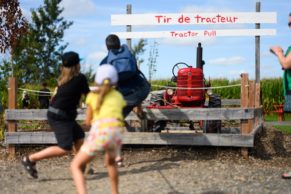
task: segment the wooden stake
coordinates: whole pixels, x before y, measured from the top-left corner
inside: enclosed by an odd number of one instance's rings
[[[261,92],[260,83],[256,83],[255,90],[255,108],[257,108],[261,107]],[[255,125],[256,127],[259,123],[259,119],[260,119],[256,113],[255,116]]]
[[[11,109],[16,109],[17,101],[17,84],[16,79],[15,77],[11,77],[9,78],[8,89],[8,108]],[[16,132],[17,130],[16,126],[16,122],[14,121],[8,121],[8,132]],[[9,158],[14,158],[15,156],[15,146],[13,145],[8,145],[8,150]]]
[[[249,81],[249,103],[248,107],[250,108],[254,108],[255,106],[255,81]],[[248,135],[251,131],[252,131],[254,127],[254,123],[255,119],[249,119],[248,121],[249,127]]]
[[[243,108],[247,108],[249,104],[249,85],[248,74],[244,74],[246,73],[242,74],[241,75],[241,107]],[[241,134],[248,134],[249,132],[249,125],[248,120],[241,120]],[[248,159],[248,148],[241,148],[241,152],[244,158]]]

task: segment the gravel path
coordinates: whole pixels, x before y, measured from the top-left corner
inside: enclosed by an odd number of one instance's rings
[[[144,148],[138,147],[126,147],[123,152],[125,161],[125,167],[120,168],[120,193],[125,194],[180,194],[201,193],[206,194],[251,193],[276,193],[280,194],[291,193],[291,180],[285,180],[281,178],[281,173],[291,168],[291,136],[285,135],[268,127],[268,130],[264,130],[257,138],[256,147],[250,150],[250,156],[248,160],[242,158],[239,149],[235,148],[199,147],[148,147]],[[68,156],[60,158],[41,161],[37,165],[39,172],[39,179],[35,180],[30,178],[23,169],[18,160],[14,161],[5,160],[6,154],[4,149],[1,149],[0,166],[0,194],[30,194],[34,193],[41,194],[56,193],[60,194],[67,193],[76,193],[68,168],[72,156]],[[95,174],[87,176],[87,187],[90,193],[101,193],[105,194],[110,193],[110,188],[106,170],[103,166],[103,158],[101,154],[93,163]],[[30,148],[18,149],[23,155],[26,152],[31,152]]]

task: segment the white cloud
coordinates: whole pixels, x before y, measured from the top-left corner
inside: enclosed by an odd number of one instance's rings
[[[90,66],[93,65],[98,65],[101,61],[107,54],[107,52],[104,48],[104,50],[100,50],[100,51],[93,52],[87,55],[86,60],[86,64],[90,64]]]
[[[247,60],[243,57],[241,56],[233,56],[235,57],[231,57],[227,58],[223,57],[215,59],[213,59],[209,60],[208,64],[213,65],[236,65],[244,63]]]
[[[89,60],[93,60],[97,61],[102,59],[106,56],[107,52],[105,51],[96,51],[98,52],[90,53],[87,58]]]
[[[239,79],[241,74],[244,73],[249,73],[246,70],[242,69],[238,70],[231,70],[223,72],[216,72],[215,74],[211,75],[211,77],[212,79],[217,78],[222,78],[235,79]]]
[[[230,75],[239,75],[243,73],[247,73],[247,71],[243,69],[239,70],[231,70],[227,73]]]
[[[230,70],[227,74],[229,78],[235,79],[239,79],[241,74],[244,73],[249,73],[249,72],[243,69],[239,70]]]
[[[86,46],[86,42],[87,43],[85,38],[83,37],[77,37],[77,38],[74,42],[76,46],[83,47],[81,46]]]
[[[217,11],[222,12],[232,12],[232,10],[224,7],[225,8],[220,8],[219,11],[217,7],[215,7],[204,5],[200,6],[192,5],[191,6],[187,6],[181,9],[181,13],[185,13],[202,12],[219,12]]]
[[[78,17],[87,16],[91,15],[96,14],[97,8],[93,1],[91,0],[63,0],[60,5],[62,7],[64,7],[63,16],[66,17]]]

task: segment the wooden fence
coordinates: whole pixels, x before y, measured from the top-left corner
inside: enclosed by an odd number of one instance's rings
[[[239,120],[241,125],[237,130],[241,132],[237,134],[225,133],[194,133],[190,131],[181,133],[161,133],[147,132],[147,130],[140,130],[143,132],[124,132],[124,144],[136,144],[143,145],[147,144],[160,145],[188,145],[211,146],[223,146],[242,147],[242,153],[246,158],[248,155],[248,147],[254,147],[254,138],[257,131],[261,129],[263,125],[263,121],[262,117],[263,113],[263,109],[260,105],[260,85],[248,80],[248,74],[242,74],[241,83],[241,97],[240,101],[241,107],[213,108],[185,108],[163,109],[148,109],[144,108],[147,120]],[[17,121],[25,120],[30,121],[45,121],[47,109],[16,109],[16,96],[17,86],[15,78],[9,78],[9,108],[5,112],[5,118],[8,123],[8,129],[5,133],[5,142],[8,146],[9,152],[12,157],[15,153],[15,149],[14,145],[19,144],[55,144],[56,140],[52,132],[24,132],[20,129],[17,130]],[[79,108],[77,120],[84,120],[85,116],[85,111]],[[139,120],[137,116],[132,112],[125,120]],[[236,103],[235,99],[232,103]],[[227,102],[229,106],[231,103]]]

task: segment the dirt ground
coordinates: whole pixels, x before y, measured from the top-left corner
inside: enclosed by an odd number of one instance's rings
[[[283,171],[291,170],[291,136],[283,134],[270,127],[264,129],[256,138],[256,147],[251,149],[249,159],[243,159],[240,154],[240,149],[236,148],[200,147],[176,147],[170,146],[125,147],[123,151],[125,162],[125,167],[120,168],[120,193],[125,194],[184,194],[197,193],[201,194],[256,193],[273,193],[284,194],[291,193],[291,180],[285,180],[280,177]],[[2,143],[0,151],[0,194],[33,194],[31,193],[43,194],[54,193],[59,194],[76,193],[70,174],[68,167],[71,160],[72,156],[46,160],[37,163],[37,167],[39,172],[39,179],[36,180],[29,177],[24,170],[19,161],[20,155],[33,151],[41,148],[22,147],[17,149],[18,153],[17,160],[7,160],[7,154]],[[90,193],[100,193],[105,194],[110,193],[110,188],[106,170],[103,165],[103,158],[101,154],[93,163],[95,173],[87,176],[87,187]]]

